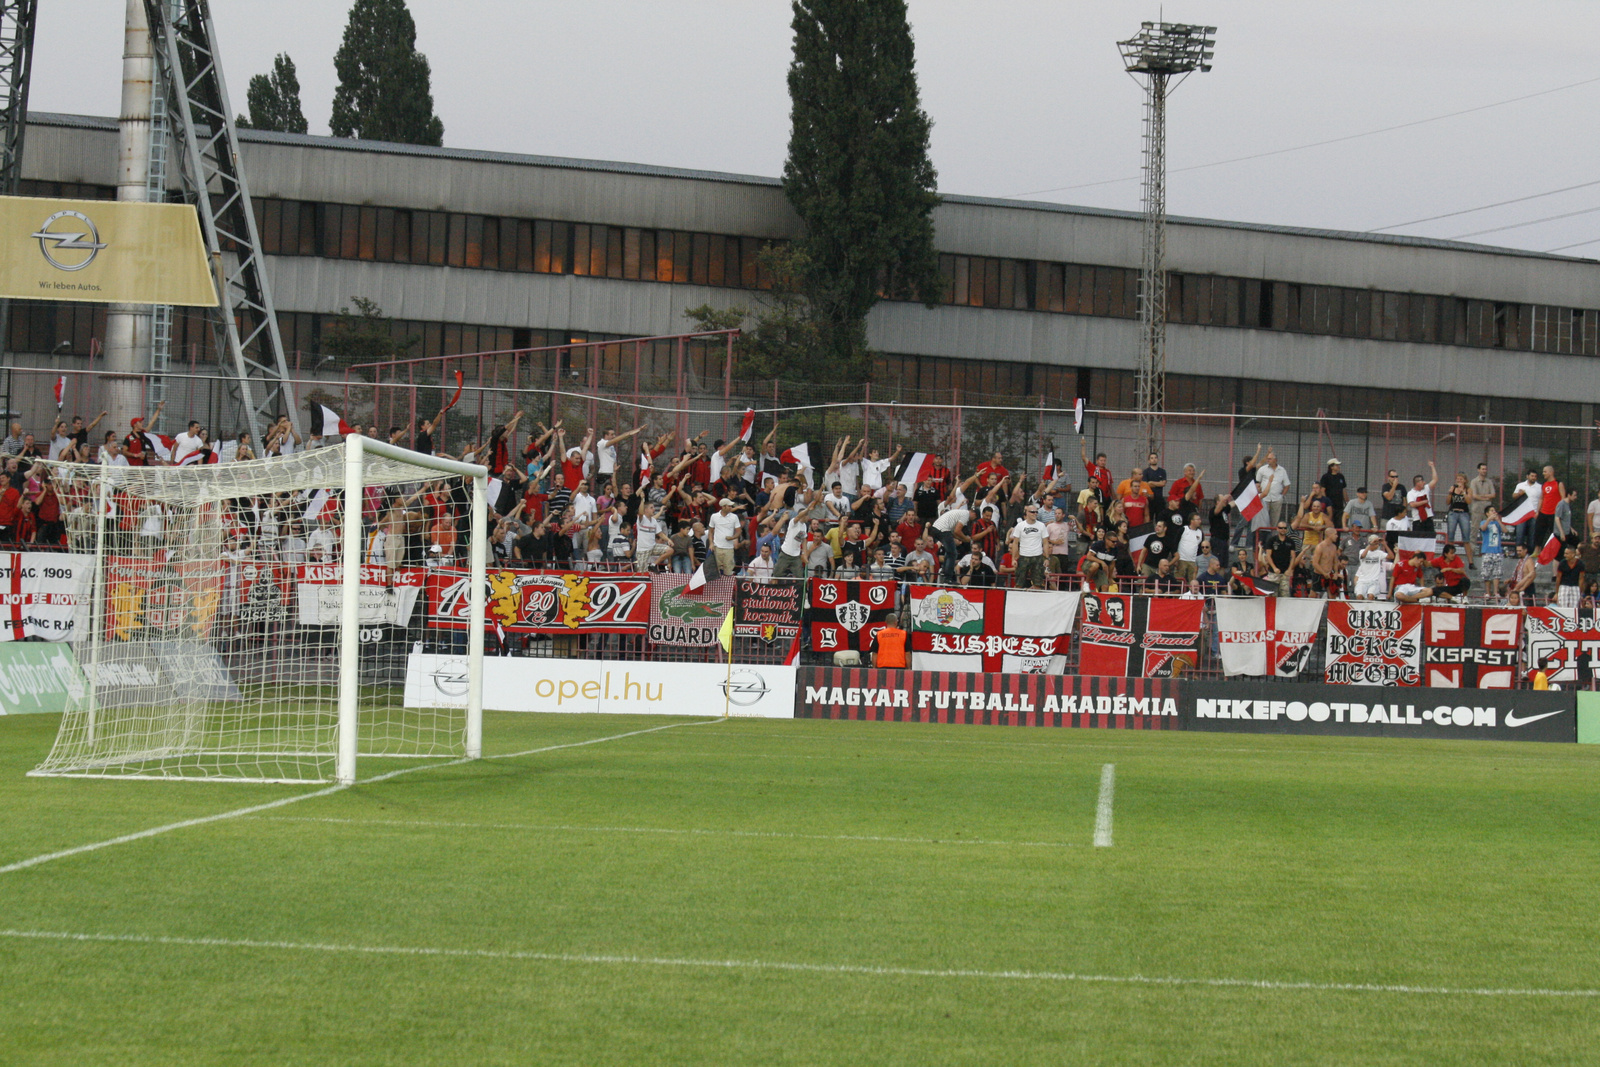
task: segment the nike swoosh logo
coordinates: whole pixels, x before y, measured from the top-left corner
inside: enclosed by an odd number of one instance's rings
[[[1556,715],[1563,714],[1562,710],[1525,717],[1518,717],[1514,709],[1507,712],[1504,718],[1504,725],[1508,727],[1517,727]]]

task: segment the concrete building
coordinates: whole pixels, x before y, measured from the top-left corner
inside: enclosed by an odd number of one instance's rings
[[[357,296],[372,300],[419,340],[410,354],[430,356],[686,331],[685,308],[700,304],[752,306],[765,282],[755,258],[763,243],[794,237],[798,224],[776,179],[645,166],[242,131],[245,155],[285,341],[304,373],[318,366],[331,318]],[[1515,421],[1589,425],[1600,382],[1600,261],[1435,240],[1176,218],[1170,222],[1169,410],[1189,411]],[[888,300],[871,315],[869,341],[880,353],[876,387],[924,397],[1040,396],[1065,404],[1085,393],[1097,409],[1131,408],[1137,343],[1135,306],[1141,220],[1134,213],[949,195],[935,217],[946,286],[940,306]],[[25,194],[110,197],[115,189],[116,121],[111,118],[37,114],[28,121]],[[102,308],[14,301],[10,343],[19,363],[83,368],[103,330]],[[216,361],[199,317],[179,315],[173,369]]]

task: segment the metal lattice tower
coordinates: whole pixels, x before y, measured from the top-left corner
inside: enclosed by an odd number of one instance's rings
[[[146,186],[146,201],[152,203],[161,203],[167,199],[167,166],[171,136],[171,125],[168,118],[167,87],[158,61],[153,72],[150,137]],[[151,309],[151,360],[148,399],[152,403],[166,400],[165,376],[170,366],[172,339],[173,310],[171,305],[154,305]],[[175,14],[177,5],[176,0],[160,0]]]
[[[0,115],[0,195],[16,195],[21,180],[23,147],[36,15],[36,0],[0,0],[0,78],[4,79],[3,111]],[[9,300],[0,299],[0,355],[6,351],[10,315]]]
[[[1118,43],[1128,73],[1144,76],[1146,89],[1143,160],[1143,234],[1138,305],[1140,326],[1136,403],[1148,451],[1160,451],[1160,423],[1165,406],[1167,293],[1165,268],[1166,240],[1166,167],[1165,146],[1166,98],[1176,84],[1193,71],[1209,71],[1216,27],[1145,21],[1136,37]]]
[[[185,196],[195,204],[223,298],[214,322],[219,358],[231,359],[234,369],[231,387],[242,416],[259,449],[264,446],[267,421],[286,414],[298,433],[301,423],[294,403],[281,338],[223,76],[208,0],[145,0],[161,84],[167,87],[168,115]]]

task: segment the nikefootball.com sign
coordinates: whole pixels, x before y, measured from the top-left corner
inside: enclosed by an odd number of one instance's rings
[[[1555,741],[1573,742],[1576,737],[1575,694],[1557,691],[1507,691],[1341,685],[1277,685],[1195,682],[1185,686],[1185,728],[1190,730]]]

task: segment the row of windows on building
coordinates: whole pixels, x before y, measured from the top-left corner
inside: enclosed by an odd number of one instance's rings
[[[725,344],[717,340],[689,342],[680,354],[673,341],[630,342],[622,335],[401,320],[388,321],[398,357],[431,359],[460,354],[500,351],[467,370],[501,386],[548,387],[554,380],[569,388],[616,394],[678,392],[693,396],[720,395],[725,374]],[[1167,380],[1167,408],[1172,412],[1314,415],[1320,410],[1329,416],[1577,424],[1582,418],[1581,404],[1422,391],[1171,374]],[[1080,395],[1098,410],[1132,410],[1135,405],[1135,381],[1132,371],[880,352],[873,370],[872,400],[929,403],[1039,403],[1066,408]],[[13,300],[10,326],[13,349],[45,354],[68,340],[72,354],[88,355],[92,339],[104,336],[105,308],[99,305]],[[317,354],[338,316],[284,311],[278,318],[293,375],[329,369]],[[209,324],[202,313],[175,309],[173,371],[209,373],[215,363]],[[413,380],[438,380],[440,366],[423,364]],[[407,381],[409,370],[389,368],[382,373],[385,381]],[[610,343],[593,347],[560,347],[601,341]]]
[[[758,289],[772,286],[758,255],[765,238],[265,198],[256,198],[255,207],[263,249],[268,254],[362,260]],[[1600,310],[1175,272],[1169,276],[1168,317],[1172,323],[1257,329],[1369,339],[1585,355],[1600,355]],[[1126,318],[1137,316],[1138,271],[1131,268],[951,254],[940,255],[944,304]],[[109,197],[112,187],[24,181],[27,195]]]

